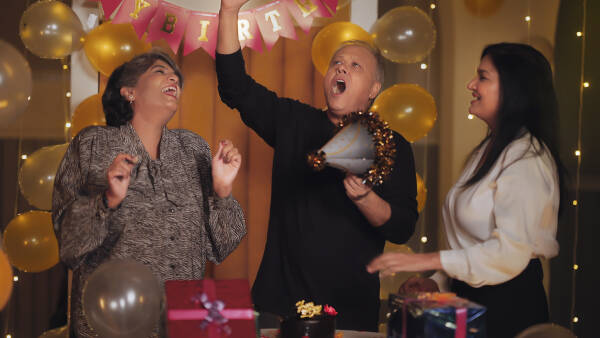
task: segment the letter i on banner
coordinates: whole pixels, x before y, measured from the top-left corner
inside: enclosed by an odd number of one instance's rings
[[[161,2],[148,28],[148,41],[150,42],[163,39],[169,44],[174,53],[177,53],[179,45],[183,37],[186,28],[189,15],[189,11],[178,6],[170,4],[166,2]]]
[[[254,11],[248,11],[244,12],[240,12],[238,18],[238,32],[241,49],[247,46],[257,51],[262,52],[262,46],[260,34],[258,26],[254,15]]]
[[[114,24],[131,22],[138,37],[141,39],[150,21],[155,14],[158,8],[159,0],[125,0],[116,15],[112,22]]]
[[[184,56],[199,48],[203,48],[214,60],[215,54],[218,26],[218,15],[215,13],[193,12],[189,15],[187,26],[184,43]]]
[[[331,13],[327,9],[320,0],[283,0],[289,11],[296,21],[301,28],[307,33],[308,33],[312,25],[312,23],[315,17],[330,17]]]
[[[286,8],[280,3],[282,2],[278,0],[269,4],[255,9],[255,17],[262,34],[262,37],[268,50],[270,50],[277,41],[280,36],[287,38],[296,40],[297,37],[293,22]]]

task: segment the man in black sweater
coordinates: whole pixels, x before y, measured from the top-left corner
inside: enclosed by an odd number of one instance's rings
[[[381,88],[383,73],[376,51],[364,44],[350,44],[338,49],[323,80],[328,109],[323,111],[289,98],[281,98],[253,80],[246,72],[238,38],[237,25],[239,8],[248,0],[222,0],[220,9],[216,64],[220,95],[224,103],[240,112],[243,121],[274,149],[270,218],[265,251],[252,292],[253,300],[258,311],[289,315],[295,311],[294,304],[301,299],[334,306],[338,312],[337,325],[339,329],[377,331],[379,307],[379,278],[366,272],[366,264],[383,251],[385,240],[403,244],[412,235],[418,215],[417,211],[414,161],[410,144],[395,132],[396,158],[392,174],[383,184],[373,188],[363,184],[361,178],[329,167],[315,173],[307,164],[306,155],[322,146],[333,136],[336,126],[346,114],[356,111],[366,111]]]

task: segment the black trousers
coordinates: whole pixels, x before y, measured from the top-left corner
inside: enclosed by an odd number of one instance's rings
[[[487,307],[486,319],[487,337],[492,338],[503,338],[512,337],[532,325],[549,321],[547,301],[542,282],[543,278],[543,272],[539,259],[532,259],[524,271],[516,277],[511,280],[501,284],[474,288],[459,280],[452,280],[452,290],[460,297],[466,298]]]

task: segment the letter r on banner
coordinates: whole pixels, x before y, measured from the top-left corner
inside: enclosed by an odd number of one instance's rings
[[[250,24],[249,20],[245,19],[239,19],[238,22],[238,29],[239,41],[243,41],[247,39],[253,39],[253,37],[251,33],[250,32]]]

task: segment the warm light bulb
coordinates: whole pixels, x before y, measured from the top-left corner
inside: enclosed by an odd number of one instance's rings
[[[21,159],[24,160],[25,160],[29,157],[25,154],[23,154],[22,156],[21,154]]]
[[[437,6],[433,3],[431,3],[430,6],[431,9],[435,9],[436,7]]]
[[[467,118],[470,120],[471,120],[475,117],[471,114],[468,114]]]
[[[71,127],[71,123],[70,122],[66,122],[65,125],[66,128],[70,128]]]
[[[421,63],[420,66],[421,69],[424,70],[428,68],[428,65],[425,63]]]
[[[66,97],[69,98],[71,97],[71,92],[66,92]]]
[[[579,150],[577,150],[574,152],[575,156],[579,156],[577,157],[581,156],[581,151]]]
[[[427,236],[422,236],[421,238],[421,242],[423,243],[427,243],[428,239]]]
[[[13,280],[14,282],[18,282],[19,278],[19,277],[15,275],[14,277],[13,275]]]
[[[589,82],[585,82],[584,81],[583,86],[586,88],[590,87],[590,83]]]
[[[572,323],[577,323],[579,320],[580,319],[576,316],[574,316],[572,320],[574,322]]]
[[[578,201],[577,200],[573,200],[572,204],[573,206],[577,206],[578,205]]]
[[[530,22],[531,21],[531,17],[530,16],[526,16],[525,19],[526,22]]]
[[[573,270],[578,270],[579,268],[578,264],[574,264],[573,266]]]
[[[6,337],[7,338],[12,338],[12,335],[11,334],[7,334]]]
[[[67,70],[68,68],[68,64],[67,66],[66,64],[62,66],[63,70]]]
[[[579,37],[580,37],[584,34],[580,31],[578,31],[577,33],[576,31],[576,36]]]

